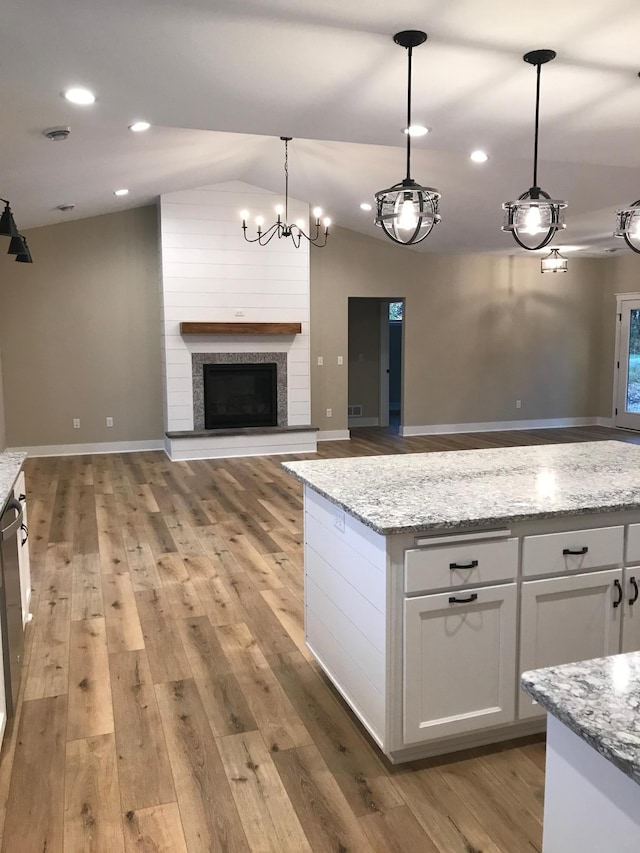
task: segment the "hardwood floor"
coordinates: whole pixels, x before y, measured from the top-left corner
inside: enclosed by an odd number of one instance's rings
[[[32,459],[26,465],[34,594],[18,713],[7,729],[0,764],[1,853],[204,853],[208,851],[291,851],[469,853],[528,853],[541,850],[544,744],[540,737],[393,768],[384,760],[315,663],[304,644],[302,594],[302,501],[300,485],[280,469],[281,457],[171,463],[161,453]],[[601,428],[402,438],[374,429],[355,430],[353,441],[320,444],[319,458],[618,438],[640,443],[636,434]]]

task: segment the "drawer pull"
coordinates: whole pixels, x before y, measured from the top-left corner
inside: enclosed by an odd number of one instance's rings
[[[614,582],[614,586],[618,594],[618,598],[613,602],[613,609],[619,607],[622,602],[623,598],[623,593],[622,586],[619,580],[615,578]]]
[[[588,546],[584,546],[580,549],[571,549],[567,548],[563,549],[563,555],[585,555],[588,551]]]
[[[450,596],[448,600],[450,604],[457,603],[468,603],[476,601],[478,597],[478,594],[474,593],[466,597],[462,598],[454,596]]]
[[[629,605],[633,605],[637,602],[640,592],[636,579],[633,575],[630,579],[630,583],[633,589],[633,594],[629,601]]]
[[[473,569],[479,565],[478,560],[473,560],[468,563],[464,564],[460,563],[450,563],[449,567],[451,571],[452,570],[467,569]]]

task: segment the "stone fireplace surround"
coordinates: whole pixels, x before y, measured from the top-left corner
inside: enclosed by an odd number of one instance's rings
[[[275,363],[277,367],[277,427],[286,427],[288,423],[287,416],[287,352],[262,352],[246,352],[224,353],[196,352],[191,354],[192,364],[192,375],[194,430],[201,431],[205,429],[204,394],[203,365],[208,364],[232,364]]]

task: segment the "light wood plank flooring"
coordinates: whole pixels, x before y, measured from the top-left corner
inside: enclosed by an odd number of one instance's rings
[[[540,737],[394,768],[383,759],[305,649],[303,634],[302,580],[303,574],[301,487],[280,469],[281,457],[170,463],[161,452],[137,454],[35,459],[26,465],[34,594],[17,718],[8,726],[0,763],[0,821],[3,853],[204,853],[208,851],[338,852],[523,853],[541,850],[544,744]],[[598,428],[402,439],[376,429],[354,431],[353,441],[321,444],[319,457],[414,452],[612,438],[639,442],[635,434]]]

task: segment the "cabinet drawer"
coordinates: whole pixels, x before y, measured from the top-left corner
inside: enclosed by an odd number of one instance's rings
[[[626,559],[626,563],[640,563],[640,524],[630,524],[628,530],[627,548]]]
[[[518,540],[514,538],[506,540],[487,542],[470,542],[447,546],[406,550],[405,555],[405,591],[409,594],[458,587],[471,586],[489,582],[501,581],[514,579],[517,575],[518,557]]]
[[[622,526],[608,528],[590,529],[525,537],[523,544],[523,573],[524,577],[546,575],[573,571],[585,571],[598,568],[618,566],[622,564],[623,556],[624,530]]]

